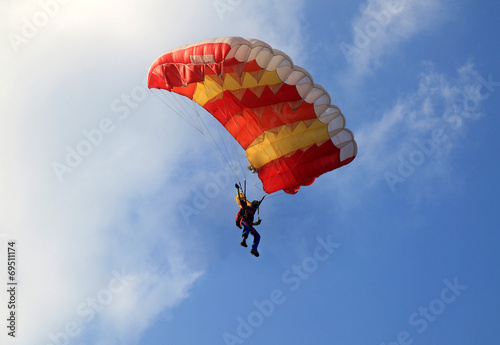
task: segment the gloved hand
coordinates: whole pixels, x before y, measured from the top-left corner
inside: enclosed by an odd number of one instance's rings
[[[238,190],[239,188],[239,186],[236,182],[235,186]]]

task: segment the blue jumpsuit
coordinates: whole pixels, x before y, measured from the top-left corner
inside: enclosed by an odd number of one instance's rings
[[[256,251],[260,241],[261,236],[260,235],[255,229],[253,225],[255,210],[249,207],[244,207],[243,221],[242,219],[241,223],[243,227],[242,237],[245,239],[248,238],[250,232],[253,235],[254,239],[252,246],[252,249]]]

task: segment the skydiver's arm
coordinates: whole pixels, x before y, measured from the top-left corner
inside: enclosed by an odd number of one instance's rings
[[[237,195],[240,202],[240,206],[243,208],[245,208],[247,206],[246,203],[246,197],[241,195],[239,186],[236,183],[235,186],[237,189]]]

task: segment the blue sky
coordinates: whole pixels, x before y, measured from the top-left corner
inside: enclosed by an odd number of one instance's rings
[[[7,240],[17,241],[18,312],[16,338],[8,337],[5,325],[0,333],[1,344],[171,344],[175,345],[216,344],[497,344],[500,282],[497,221],[500,167],[498,163],[500,86],[498,27],[499,3],[495,1],[408,0],[324,1],[168,1],[90,1],[79,1],[1,2],[1,179],[0,251],[7,252]],[[259,259],[240,246],[240,232],[235,226],[234,181],[228,178],[215,152],[208,147],[203,136],[168,109],[144,86],[148,67],[161,53],[184,44],[224,35],[257,38],[287,53],[297,64],[307,69],[343,112],[358,144],[358,156],[351,164],[323,176],[294,196],[282,195],[267,198],[261,208]],[[3,282],[0,295],[0,319],[6,320],[8,296]],[[7,262],[3,259],[0,280],[5,283]]]

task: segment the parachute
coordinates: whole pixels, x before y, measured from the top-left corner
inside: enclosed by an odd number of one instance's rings
[[[314,83],[310,74],[304,69],[295,65],[287,55],[259,40],[236,37],[226,37],[207,40],[183,46],[165,53],[152,64],[148,74],[148,88],[159,89],[187,97],[198,104],[211,114],[239,144],[245,152],[249,170],[258,174],[265,192],[270,194],[281,190],[294,195],[301,186],[310,185],[321,175],[350,163],[357,155],[357,146],[351,131],[345,128],[345,118],[338,107],[332,104],[330,97],[324,88]]]

